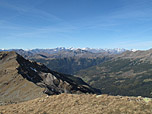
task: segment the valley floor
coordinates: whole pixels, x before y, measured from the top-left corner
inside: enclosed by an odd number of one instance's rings
[[[152,114],[152,99],[148,98],[138,97],[128,97],[116,96],[100,95],[82,94],[78,95],[74,94],[59,94],[61,95],[56,95],[43,97],[28,101],[16,104],[12,104],[4,106],[0,106],[0,114],[121,114]]]

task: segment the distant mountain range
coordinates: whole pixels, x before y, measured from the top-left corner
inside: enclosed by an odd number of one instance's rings
[[[126,51],[126,49],[117,48],[113,49],[102,49],[98,48],[100,49],[92,48],[72,48],[58,47],[59,48],[45,49],[31,49],[27,50],[19,49],[0,49],[0,51],[15,51],[19,52],[23,51],[33,54],[38,54],[42,53],[53,54],[64,51],[72,51],[74,52],[78,50],[80,51],[81,50],[83,51],[81,52],[86,51],[94,53],[101,53],[105,52],[111,54],[118,54]]]
[[[0,51],[14,51],[21,55],[27,59],[33,60],[44,64],[51,69],[59,72],[68,74],[72,74],[72,75],[80,70],[88,68],[92,66],[97,65],[103,62],[112,58],[116,55],[128,50],[122,49],[118,49],[120,48],[114,49],[101,49],[85,48],[79,49],[81,48],[69,48],[59,47],[61,48],[47,49],[34,49],[30,50],[16,49],[1,49]]]

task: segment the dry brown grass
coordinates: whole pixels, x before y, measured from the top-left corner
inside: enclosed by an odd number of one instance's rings
[[[59,94],[61,95],[57,95],[38,98],[33,100],[16,104],[13,104],[4,106],[0,106],[0,113],[3,114],[152,114],[152,103],[151,99],[146,100],[148,99],[133,97],[124,97],[118,96],[98,95],[94,95],[82,94],[78,95],[74,94]]]
[[[11,52],[9,53],[5,52],[1,52],[0,54],[0,58],[3,54],[1,53],[11,54],[4,58],[5,59],[0,60],[0,105],[7,104],[14,102],[18,102],[25,101],[37,98],[41,96],[44,96],[43,92],[44,88],[42,88],[38,87],[38,86],[22,77],[22,75],[18,73],[18,72],[17,68],[19,67],[19,63],[16,60],[17,53],[16,55],[15,52]]]

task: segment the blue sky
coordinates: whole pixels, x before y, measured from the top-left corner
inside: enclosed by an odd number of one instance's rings
[[[152,48],[152,0],[0,0],[0,48],[20,48],[24,49],[43,48],[68,47],[82,48],[86,47],[95,48],[115,48],[138,49],[148,49]]]

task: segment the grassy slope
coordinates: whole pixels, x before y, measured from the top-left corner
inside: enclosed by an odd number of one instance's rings
[[[147,98],[125,97],[118,96],[96,95],[89,95],[83,94],[79,95],[65,94],[59,94],[61,95],[56,95],[48,97],[43,97],[39,98],[29,101],[17,104],[13,104],[4,106],[0,106],[0,113],[3,114],[103,114],[101,113],[108,114],[121,114],[119,113],[128,114],[151,114],[152,112],[152,103],[151,99]]]
[[[17,69],[19,65],[17,61],[15,60],[16,56],[17,55],[12,53],[14,52],[8,54],[10,54],[10,57],[4,58],[7,60],[0,60],[0,105],[3,104],[7,104],[13,102],[17,102],[30,100],[41,96],[44,96],[43,92],[44,88],[41,88],[35,85],[34,83],[30,82],[24,78],[18,73]],[[3,62],[6,61],[8,62]],[[1,58],[1,54],[0,56]]]

